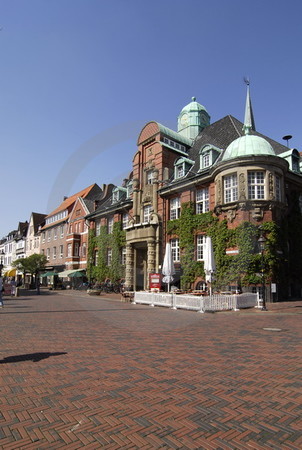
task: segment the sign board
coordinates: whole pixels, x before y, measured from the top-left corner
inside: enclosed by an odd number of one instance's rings
[[[271,291],[272,293],[276,293],[277,291],[276,283],[271,283]]]
[[[150,273],[149,276],[149,288],[152,289],[160,289],[161,287],[161,274],[159,273]]]

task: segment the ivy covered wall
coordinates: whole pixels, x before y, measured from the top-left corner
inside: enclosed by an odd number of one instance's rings
[[[121,222],[115,222],[113,226],[113,232],[109,235],[107,231],[107,226],[101,226],[99,235],[95,237],[95,230],[89,230],[88,257],[87,272],[88,278],[92,280],[95,279],[99,282],[104,282],[108,277],[113,283],[125,277],[125,266],[121,264],[121,253],[122,249],[125,245],[125,232],[122,228]],[[108,249],[112,249],[112,259],[110,267],[107,264],[107,253]],[[89,261],[94,261],[94,256],[96,249],[98,252],[98,261],[96,266]]]
[[[282,268],[279,245],[282,241],[279,227],[273,222],[266,222],[259,226],[254,225],[248,222],[242,222],[236,229],[229,229],[226,220],[220,221],[209,212],[202,214],[195,214],[195,208],[193,202],[183,203],[180,218],[167,222],[167,233],[171,236],[175,235],[179,238],[180,254],[180,262],[182,270],[181,281],[181,287],[186,289],[194,287],[195,280],[199,278],[204,279],[204,266],[202,261],[196,261],[195,252],[196,234],[204,233],[212,238],[216,265],[214,288],[220,289],[231,284],[242,286],[256,285],[261,283],[261,273],[262,263],[258,240],[261,233],[266,237],[266,245],[264,255],[264,272],[267,283],[277,279]],[[228,248],[238,248],[238,254],[231,255],[226,253]]]

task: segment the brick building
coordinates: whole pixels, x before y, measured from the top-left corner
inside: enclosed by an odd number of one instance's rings
[[[65,197],[62,203],[53,211],[45,217],[45,223],[40,229],[41,238],[40,249],[41,253],[45,255],[47,259],[47,264],[46,269],[60,272],[69,269],[86,268],[87,256],[79,257],[83,254],[86,243],[85,235],[87,234],[88,230],[85,220],[85,216],[89,211],[87,206],[89,201],[91,202],[102,193],[102,189],[96,184],[93,184],[77,193],[69,197]]]
[[[206,236],[210,235],[213,241],[217,270],[214,284],[217,289],[227,289],[260,290],[264,277],[268,295],[272,298],[271,291],[276,292],[274,299],[300,296],[302,284],[298,253],[302,250],[302,229],[301,225],[302,183],[300,168],[300,153],[295,149],[291,149],[256,131],[248,85],[244,123],[229,115],[211,124],[207,109],[194,99],[179,113],[177,132],[155,122],[146,123],[139,135],[137,151],[133,159],[133,170],[121,186],[116,186],[112,193],[112,197],[87,217],[94,234],[94,241],[91,247],[92,273],[99,278],[110,275],[114,278],[124,276],[128,287],[132,289],[149,289],[149,274],[160,272],[164,254],[165,243],[170,241],[176,269],[174,284],[188,288],[206,288],[203,263]],[[260,254],[258,240],[261,235],[266,241],[264,252]],[[113,237],[113,224],[120,233]]]

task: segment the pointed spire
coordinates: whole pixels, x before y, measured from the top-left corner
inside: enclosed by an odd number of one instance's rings
[[[248,78],[244,78],[244,81],[247,86],[247,93],[246,100],[245,113],[243,130],[245,134],[249,134],[251,129],[255,131],[256,130],[254,118],[251,101],[250,94],[250,90],[249,88],[250,82]]]

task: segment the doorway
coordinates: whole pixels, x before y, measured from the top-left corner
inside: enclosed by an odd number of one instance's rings
[[[140,248],[136,248],[136,258],[135,289],[138,290],[145,290],[147,287],[147,249],[146,247],[142,247]]]

